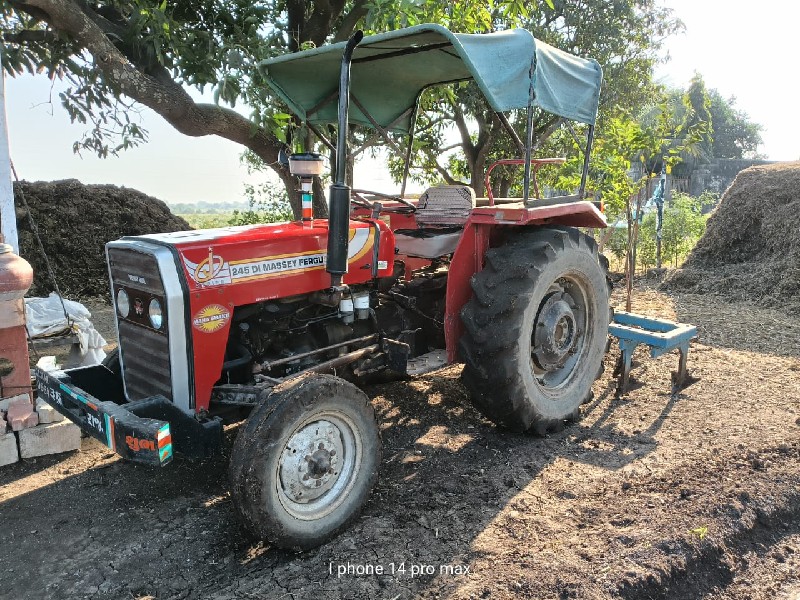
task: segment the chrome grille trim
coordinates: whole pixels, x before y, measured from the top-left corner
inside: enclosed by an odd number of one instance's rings
[[[140,363],[136,352],[129,355],[133,372],[146,365],[145,372],[153,373],[153,381],[140,382],[134,374],[129,388],[128,377],[123,377],[126,394],[133,401],[142,391],[146,382],[151,391],[148,395],[159,393],[169,398],[179,407],[190,414],[194,413],[193,386],[189,376],[191,365],[187,327],[187,302],[182,285],[182,275],[179,271],[172,250],[164,245],[139,238],[125,238],[106,244],[106,251],[112,288],[116,283],[129,285],[164,296],[166,312],[166,335],[121,320],[115,310],[118,335],[132,333],[125,329],[128,325],[142,331],[136,335],[153,343],[156,336],[160,337],[167,348],[164,361],[157,368],[152,358],[144,365]],[[168,382],[162,378],[168,370],[171,391],[169,395],[155,390]],[[149,267],[140,266],[141,272],[119,270],[126,267],[139,265],[135,254],[139,254],[141,263],[150,263]],[[128,274],[144,276],[145,284],[128,279]],[[125,348],[121,353],[121,363],[124,374],[126,370]],[[141,260],[142,255],[150,256],[156,260]],[[155,272],[159,275],[157,280],[148,280]],[[128,281],[114,281],[121,274]],[[131,256],[134,265],[129,264],[127,256]],[[116,266],[111,267],[112,258]]]

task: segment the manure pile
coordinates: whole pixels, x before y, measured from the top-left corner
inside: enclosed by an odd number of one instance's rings
[[[731,300],[744,300],[778,308],[800,309],[800,161],[753,167],[741,171],[724,195],[708,222],[706,231],[681,269],[674,272],[661,287],[693,293],[712,294]]]
[[[109,301],[109,283],[105,257],[105,243],[124,236],[192,229],[187,222],[172,214],[164,202],[132,189],[110,185],[85,185],[74,179],[50,182],[24,182],[14,184],[15,201],[21,255],[30,262],[34,270],[34,281],[28,296],[46,296],[54,289],[41,251],[32,234],[28,216],[20,197],[21,190],[29,206],[59,286],[65,297],[81,300],[100,297]]]

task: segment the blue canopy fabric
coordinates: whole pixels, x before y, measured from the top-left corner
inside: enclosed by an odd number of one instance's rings
[[[493,109],[499,112],[527,108],[531,82],[531,65],[535,66],[533,78],[534,104],[549,112],[568,119],[594,125],[596,118],[603,72],[596,61],[571,55],[535,39],[526,29],[516,29],[486,34],[454,34],[441,25],[426,24],[366,37],[355,49],[351,66],[351,91],[350,122],[375,127],[365,111],[382,127],[399,132],[408,132],[411,125],[411,113],[422,91],[431,86],[470,80],[475,81]],[[264,60],[260,65],[269,86],[301,120],[315,124],[336,123],[340,68],[344,42]]]

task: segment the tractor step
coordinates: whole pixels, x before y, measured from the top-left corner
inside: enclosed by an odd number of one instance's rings
[[[439,369],[447,365],[447,355],[445,350],[434,350],[434,351],[409,359],[407,365],[407,374],[411,376],[416,376],[428,373]]]
[[[651,350],[651,357],[655,358],[677,348],[680,354],[678,370],[672,373],[672,389],[673,395],[697,379],[689,376],[687,369],[687,360],[690,341],[697,336],[697,328],[693,325],[678,323],[662,319],[651,318],[618,310],[609,326],[609,334],[617,338],[621,352],[614,374],[619,376],[618,388],[621,393],[626,393],[629,382],[632,360],[636,347],[640,344],[648,345]]]

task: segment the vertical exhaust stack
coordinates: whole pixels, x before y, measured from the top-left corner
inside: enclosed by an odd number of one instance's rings
[[[342,286],[342,280],[348,269],[348,246],[350,211],[350,187],[345,184],[346,172],[348,120],[350,81],[350,65],[353,51],[363,38],[363,32],[359,30],[354,33],[348,41],[342,57],[339,94],[338,123],[338,134],[336,150],[336,162],[335,181],[330,187],[329,227],[326,270],[331,276],[331,287],[336,288]]]

